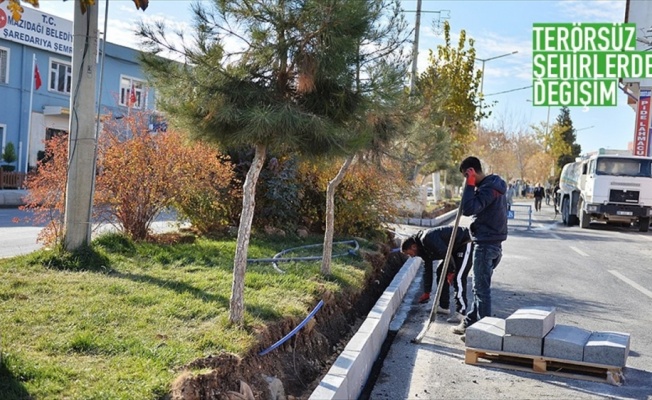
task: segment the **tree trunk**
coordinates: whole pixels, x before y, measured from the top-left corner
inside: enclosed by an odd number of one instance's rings
[[[247,263],[247,257],[252,223],[255,205],[255,194],[256,184],[266,156],[266,146],[261,144],[257,144],[255,150],[255,154],[250,168],[246,176],[245,182],[243,186],[243,204],[238,232],[237,243],[234,261],[234,266],[232,288],[232,292],[230,302],[229,319],[231,323],[241,324],[244,317],[244,282]]]
[[[322,260],[321,273],[325,275],[330,275],[331,273],[332,250],[334,231],[334,222],[335,216],[334,203],[335,191],[337,187],[342,181],[348,170],[355,158],[355,155],[349,155],[335,177],[328,183],[326,197],[326,202],[325,229]]]

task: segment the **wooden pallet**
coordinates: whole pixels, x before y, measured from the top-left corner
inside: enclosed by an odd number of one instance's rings
[[[509,369],[528,372],[540,373],[568,378],[579,379],[612,384],[612,385],[621,386],[623,379],[623,374],[622,367],[618,367],[570,360],[566,360],[546,357],[472,348],[466,348],[465,359],[465,363],[473,365],[484,365],[499,368]]]

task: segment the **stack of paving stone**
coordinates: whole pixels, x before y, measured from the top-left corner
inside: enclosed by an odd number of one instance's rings
[[[556,311],[554,307],[537,307],[521,308],[506,319],[491,317],[486,317],[467,328],[465,342],[467,347],[478,349],[534,356],[542,356],[550,358],[591,363],[621,367],[625,367],[630,345],[630,337],[629,333],[611,332],[592,332],[581,328],[565,325],[555,325],[555,315]]]

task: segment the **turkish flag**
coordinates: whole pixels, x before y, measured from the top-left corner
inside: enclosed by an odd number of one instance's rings
[[[132,84],[129,97],[129,106],[131,107],[135,105],[137,101],[136,93],[135,92],[135,88],[133,82],[132,83]]]
[[[5,26],[7,23],[7,16],[4,10],[0,9],[0,29],[5,27]]]
[[[41,77],[38,68],[38,67],[35,63],[34,76],[35,90],[37,90],[41,87],[42,83]]]

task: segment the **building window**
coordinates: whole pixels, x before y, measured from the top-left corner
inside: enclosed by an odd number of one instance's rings
[[[4,153],[5,145],[6,144],[5,139],[6,141],[5,135],[6,129],[6,125],[2,124],[0,124],[0,142],[1,148],[0,155]]]
[[[0,47],[0,84],[7,84],[9,81],[9,49]]]
[[[71,65],[65,62],[57,60],[51,60],[50,63],[49,86],[49,90],[52,91],[65,94],[71,94],[71,77],[72,79]]]
[[[120,98],[119,105],[139,109],[143,108],[145,100],[144,82],[131,78],[122,76],[120,83]]]

